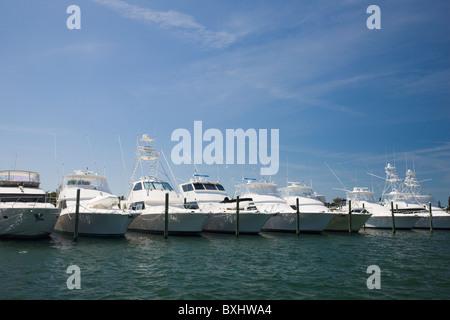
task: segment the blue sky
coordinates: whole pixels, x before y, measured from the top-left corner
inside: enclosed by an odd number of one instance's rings
[[[0,168],[39,171],[43,189],[54,190],[61,176],[86,167],[106,175],[113,193],[124,194],[134,161],[136,137],[145,132],[157,138],[156,147],[163,150],[170,162],[170,151],[177,144],[169,139],[176,128],[185,128],[193,132],[194,120],[201,120],[205,129],[280,129],[280,168],[278,174],[269,178],[283,187],[287,180],[312,183],[315,190],[330,199],[344,196],[335,173],[346,187],[367,186],[379,194],[384,183],[366,173],[383,175],[386,162],[395,163],[402,178],[408,168],[415,169],[419,180],[432,179],[423,183],[424,188],[445,205],[450,194],[450,134],[448,125],[450,118],[449,82],[450,78],[450,25],[448,21],[449,1],[256,1],[216,0],[170,1],[117,0],[24,1],[2,0],[0,4]],[[243,175],[260,179],[258,165],[199,165],[198,170],[214,179],[219,177],[231,196]],[[373,3],[381,8],[381,30],[368,30],[366,8]],[[66,25],[68,5],[77,4],[81,10],[81,30],[69,30]],[[180,181],[188,179],[195,169],[192,165],[171,165],[172,170]],[[123,165],[119,137],[121,141],[126,170]]]

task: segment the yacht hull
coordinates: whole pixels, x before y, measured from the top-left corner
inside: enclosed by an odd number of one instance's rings
[[[446,213],[441,213],[439,214],[432,214],[432,225],[433,229],[440,229],[449,230],[450,228],[450,214]],[[418,214],[419,218],[419,219],[413,227],[413,228],[422,229],[429,229],[430,227],[430,219],[429,214]]]
[[[235,212],[220,212],[218,213],[211,213],[205,223],[203,227],[203,231],[207,232],[224,233],[236,233],[236,220],[237,216]],[[262,228],[269,218],[273,217],[273,214],[268,213],[242,212],[239,215],[239,233],[244,234],[256,234],[260,232]]]
[[[209,214],[201,213],[196,213],[188,212],[184,213],[169,212],[168,217],[168,234],[192,234],[199,233],[203,230],[203,226]],[[129,225],[129,230],[133,231],[153,233],[164,233],[165,223],[165,213],[147,213],[143,212]]]
[[[60,209],[52,208],[2,208],[0,211],[0,237],[27,238],[37,238],[49,236],[53,231],[56,222],[60,213]]]
[[[306,233],[318,233],[322,232],[334,216],[334,214],[330,213],[300,213],[299,226],[299,231]],[[296,216],[298,215],[294,212],[282,213],[278,213],[271,217],[264,225],[262,229],[263,231],[282,232],[296,232],[297,219]]]
[[[334,213],[335,216],[330,221],[325,228],[325,231],[338,231],[349,232],[349,217],[348,213]],[[352,213],[350,218],[351,220],[351,231],[355,233],[359,231],[370,218],[371,216],[370,214],[366,214]]]
[[[365,225],[366,228],[391,229],[392,229],[392,215],[372,215]],[[394,220],[395,228],[400,229],[409,230],[413,228],[413,227],[419,219],[419,217],[415,215],[395,215]]]
[[[78,232],[78,236],[94,236],[119,237],[125,234],[130,224],[139,214],[131,213],[118,212],[114,210],[95,210],[93,211],[82,211],[79,213]],[[61,214],[55,226],[55,231],[58,232],[73,235],[75,230],[75,211],[66,211]]]

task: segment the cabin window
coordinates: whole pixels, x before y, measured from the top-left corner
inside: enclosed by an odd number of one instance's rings
[[[162,184],[164,189],[167,190],[171,191],[173,190],[172,188],[168,183],[164,182]]]
[[[140,182],[138,183],[134,186],[133,191],[137,191],[142,189],[142,185]]]
[[[59,207],[60,209],[64,209],[68,207],[67,206],[66,200],[64,200],[59,203]]]
[[[202,183],[194,183],[193,185],[195,189],[196,190],[204,190],[205,188]]]
[[[193,188],[191,184],[186,184],[182,186],[183,191],[185,192],[192,191],[193,189]]]
[[[224,187],[220,184],[217,184],[216,186],[218,190],[223,191],[225,191]]]
[[[131,210],[141,210],[145,209],[145,205],[144,202],[135,202],[137,203],[133,203],[131,207]]]
[[[46,198],[45,194],[38,194],[34,195],[30,194],[0,194],[0,202],[31,202],[33,203],[37,202],[44,203],[46,202]]]
[[[148,190],[155,190],[155,188],[152,182],[144,182],[144,188]]]
[[[205,189],[210,190],[216,190],[216,188],[214,184],[205,183],[204,185]]]
[[[161,183],[155,183],[157,182],[153,183],[154,186],[156,190],[164,190],[164,189]]]

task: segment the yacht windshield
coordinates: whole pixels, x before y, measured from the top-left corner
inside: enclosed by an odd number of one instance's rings
[[[171,186],[168,183],[164,182],[150,182],[146,181],[148,182],[143,182],[144,186],[145,189],[150,190],[167,190],[171,191],[173,190]]]
[[[193,185],[195,190],[204,190],[205,188],[203,184],[201,183],[194,183]]]
[[[241,185],[240,190],[241,190],[241,194],[255,193],[256,194],[278,194],[275,184],[263,183],[251,183],[253,184],[249,184]]]
[[[284,196],[290,196],[294,197],[298,196],[303,197],[314,197],[313,193],[312,192],[312,188],[310,187],[290,187],[286,188],[280,189],[281,194]]]
[[[374,203],[376,203],[373,192],[367,191],[355,191],[353,192],[349,192],[347,193],[347,197],[349,200],[356,201],[364,201]]]
[[[72,175],[65,177],[64,182],[66,187],[76,188],[91,189],[97,190],[109,193],[111,193],[105,177],[101,176],[93,175]]]

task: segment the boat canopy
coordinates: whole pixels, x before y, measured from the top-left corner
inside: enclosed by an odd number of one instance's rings
[[[75,188],[92,189],[101,191],[111,193],[105,177],[89,171],[84,172],[82,171],[75,171],[75,174],[65,176],[63,179],[63,187]]]
[[[376,203],[375,197],[374,196],[374,192],[369,190],[368,188],[361,188],[355,187],[354,186],[353,191],[347,191],[347,199],[353,201],[364,201],[372,203]]]
[[[293,196],[292,197],[298,196],[303,197],[307,197],[311,198],[312,197],[316,197],[313,193],[313,188],[309,186],[303,185],[297,185],[295,184],[284,188],[280,188],[279,190],[281,194],[285,197]]]
[[[238,186],[239,192],[241,195],[253,193],[254,194],[272,194],[279,195],[278,190],[277,192],[276,184],[272,183],[262,182],[257,182],[255,183],[251,183],[243,184]]]
[[[7,170],[5,171],[0,171],[0,186],[5,187],[12,187],[21,185],[27,187],[39,187],[40,181],[39,174],[35,172],[28,171],[14,170]]]

